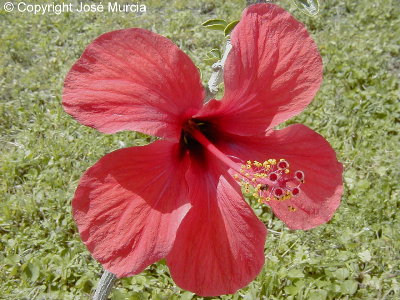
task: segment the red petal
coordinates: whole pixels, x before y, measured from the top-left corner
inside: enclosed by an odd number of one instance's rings
[[[124,130],[132,130],[167,138],[178,139],[185,114],[190,115],[201,107],[204,93],[198,70],[187,55],[169,40],[149,31],[137,28],[109,32],[100,36],[88,46],[81,57],[72,68],[66,77],[63,96],[64,109],[81,123],[95,128],[105,133],[112,133]]]
[[[278,6],[271,4],[259,4],[251,6],[243,12],[242,18],[232,34],[232,49],[227,60],[224,73],[225,95],[221,101],[211,101],[207,107],[199,114],[198,118],[207,117],[212,120],[224,131],[242,135],[251,135],[262,134],[268,129],[300,113],[312,100],[319,88],[322,78],[322,61],[316,45],[309,35],[305,27],[288,13]]]
[[[244,161],[251,160],[263,161],[270,158],[278,159],[283,158],[289,162],[291,173],[300,170],[305,173],[305,183],[300,186],[301,191],[299,195],[288,200],[282,201],[272,200],[268,202],[278,218],[285,222],[290,229],[309,229],[327,222],[332,218],[334,212],[338,208],[343,190],[343,182],[342,177],[343,167],[337,160],[335,152],[322,136],[302,124],[295,124],[281,130],[274,131],[268,136],[261,139],[245,137],[236,137],[235,148],[225,147],[224,151],[240,158]],[[296,211],[290,211],[290,206],[294,207]]]
[[[253,280],[261,270],[264,263],[264,247],[266,235],[265,225],[257,219],[252,210],[243,199],[237,183],[227,174],[222,175],[220,170],[211,170],[211,166],[218,167],[218,161],[209,162],[210,168],[206,169],[198,166],[190,169],[187,176],[187,180],[192,183],[190,192],[193,206],[183,221],[178,231],[174,246],[167,258],[167,262],[174,280],[181,288],[192,291],[201,296],[214,296],[233,293]]]
[[[129,276],[139,273],[146,267],[164,257],[168,254],[173,244],[178,226],[190,207],[187,202],[188,196],[188,190],[184,176],[188,166],[186,160],[180,161],[178,155],[178,145],[163,141],[157,141],[147,146],[121,149],[108,154],[101,159],[84,174],[80,182],[72,202],[74,217],[82,239],[94,257],[108,270],[120,277]]]

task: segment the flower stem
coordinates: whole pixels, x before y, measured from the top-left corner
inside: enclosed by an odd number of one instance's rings
[[[112,273],[106,270],[105,270],[99,282],[92,300],[104,300],[108,299],[108,295],[109,295],[114,284],[117,279],[117,277]]]
[[[213,72],[208,83],[207,95],[205,101],[206,102],[215,97],[218,92],[218,86],[223,80],[223,73],[225,62],[232,47],[229,37],[226,42],[225,49],[224,53],[220,61],[214,63],[212,67],[213,71]]]

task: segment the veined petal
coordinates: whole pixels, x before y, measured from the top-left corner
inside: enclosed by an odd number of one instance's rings
[[[172,277],[178,286],[202,296],[215,296],[223,294],[230,294],[245,286],[254,279],[261,270],[265,260],[263,251],[266,235],[265,225],[259,220],[242,197],[239,187],[225,171],[221,174],[220,163],[208,155],[208,167],[192,166],[187,175],[188,182],[193,182],[190,186],[190,195],[193,206],[179,227],[174,245],[170,253],[167,257],[167,261]]]
[[[167,38],[143,29],[132,28],[110,32],[100,36],[90,44],[69,72],[65,79],[63,96],[63,105],[65,110],[82,124],[93,127],[104,133],[112,133],[124,130],[133,130],[174,140],[178,140],[183,120],[201,107],[204,93],[198,70],[188,56]]]
[[[312,100],[320,86],[322,79],[322,62],[317,47],[304,26],[279,6],[271,4],[258,4],[251,6],[244,11],[241,20],[232,33],[232,48],[227,59],[224,72],[225,95],[221,101],[212,100],[196,117],[203,119],[208,119],[224,131],[240,135],[253,135],[262,134],[267,130],[301,112]]]
[[[188,201],[188,189],[185,178],[185,173],[188,167],[188,160],[179,156],[179,145],[163,141],[158,141],[146,146],[121,149],[106,155],[93,166],[86,171],[81,179],[72,202],[73,214],[82,239],[93,256],[97,260],[108,270],[120,277],[130,276],[140,272],[149,265],[164,257],[169,253],[175,238],[177,228],[190,207]]]
[[[290,229],[308,229],[313,228],[329,221],[339,205],[343,190],[343,182],[342,177],[343,169],[342,164],[337,161],[335,152],[329,144],[322,136],[302,124],[295,124],[280,130],[273,131],[270,135],[263,138],[237,136],[234,143],[225,145],[222,149],[227,153],[238,157],[244,161],[251,160],[264,161],[268,159],[284,159],[290,164],[290,173],[299,170],[305,174],[304,182],[300,187],[300,193],[295,197],[284,201],[272,200],[268,202],[276,216],[282,220]]]

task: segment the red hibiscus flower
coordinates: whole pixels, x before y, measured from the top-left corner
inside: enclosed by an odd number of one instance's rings
[[[106,269],[120,277],[137,274],[156,261],[165,258],[173,279],[181,287],[203,296],[233,293],[254,279],[264,264],[265,225],[259,220],[242,196],[240,183],[254,190],[260,200],[270,205],[274,213],[292,229],[309,229],[328,221],[338,206],[342,192],[342,166],[337,160],[334,151],[323,137],[303,125],[293,125],[281,130],[273,130],[274,126],[301,112],[312,100],[322,81],[322,62],[316,46],[303,25],[277,5],[259,4],[247,8],[231,37],[233,46],[225,66],[225,93],[222,99],[202,104],[205,96],[198,71],[188,56],[169,40],[157,34],[138,28],[114,31],[102,35],[89,45],[66,77],[63,101],[64,110],[81,123],[105,133],[134,130],[161,138],[146,146],[121,149],[106,155],[84,173],[72,201],[73,215],[83,241],[91,253]]]

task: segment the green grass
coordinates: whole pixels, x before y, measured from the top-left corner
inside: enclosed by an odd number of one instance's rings
[[[63,111],[60,103],[64,76],[89,42],[102,33],[119,28],[138,27],[150,29],[171,39],[190,55],[202,72],[206,83],[212,70],[202,61],[208,51],[222,46],[225,38],[219,33],[202,29],[200,24],[210,18],[238,19],[246,1],[201,1],[178,0],[174,1],[148,0],[145,15],[97,13],[79,14],[73,13],[34,15],[0,12],[0,128],[1,166],[0,191],[1,195],[0,232],[0,298],[9,299],[88,299],[102,272],[101,266],[93,260],[80,240],[71,217],[70,201],[82,172],[106,153],[122,147],[147,144],[152,138],[133,132],[105,135],[77,123]],[[264,207],[255,206],[255,211],[271,230],[265,248],[266,264],[261,274],[247,287],[233,295],[223,296],[218,299],[394,299],[400,297],[400,279],[399,156],[400,106],[399,101],[400,7],[397,1],[343,0],[321,1],[322,7],[317,17],[312,18],[300,13],[290,1],[277,1],[305,24],[317,42],[324,61],[324,82],[316,98],[306,111],[288,123],[303,123],[325,136],[336,150],[345,167],[345,191],[340,208],[328,224],[309,231],[290,231]],[[112,299],[201,299],[192,294],[181,290],[174,285],[162,261],[137,276],[120,280],[112,292]]]

